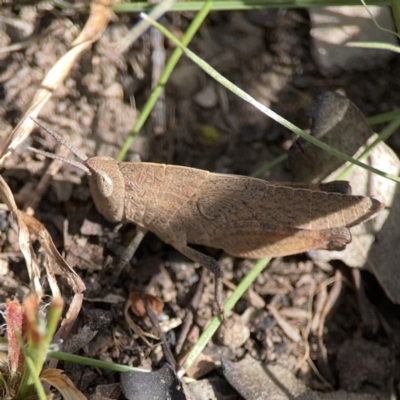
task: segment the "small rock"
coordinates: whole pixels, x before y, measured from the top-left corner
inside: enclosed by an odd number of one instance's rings
[[[199,85],[199,68],[194,65],[181,65],[176,68],[171,75],[168,85],[173,91],[176,96],[182,98],[188,98],[194,95],[198,89]]]
[[[209,84],[206,86],[199,92],[194,96],[194,100],[200,107],[207,108],[211,108],[215,107],[218,103],[218,97],[213,84]]]
[[[247,341],[250,336],[250,331],[247,325],[243,324],[240,317],[236,314],[231,314],[233,315],[224,322],[219,329],[218,334],[218,340],[221,345],[227,346],[233,349],[238,349]]]
[[[196,360],[190,368],[186,373],[187,376],[191,378],[198,379],[202,377],[210,372],[215,368],[215,364],[211,357],[202,353],[197,357],[197,359]]]
[[[123,98],[124,93],[123,88],[121,84],[117,82],[113,82],[113,83],[103,90],[100,91],[100,95],[110,98]]]
[[[313,58],[322,74],[328,76],[337,74],[343,70],[369,70],[383,65],[393,56],[394,52],[363,48],[345,47],[345,42],[382,42],[396,45],[395,36],[378,28],[363,6],[352,6],[350,7],[330,7],[310,9],[312,49]],[[395,30],[389,8],[370,6],[368,8],[380,26],[390,30]]]
[[[7,260],[1,259],[0,260],[0,276],[6,276],[9,272],[9,262]]]
[[[96,223],[89,220],[85,218],[83,224],[80,229],[81,234],[86,235],[91,235],[100,236],[103,234],[103,230],[101,224]]]

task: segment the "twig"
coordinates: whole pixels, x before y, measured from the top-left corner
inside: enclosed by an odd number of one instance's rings
[[[153,325],[158,331],[165,357],[168,363],[176,373],[176,362],[169,345],[167,341],[166,337],[159,324],[157,317],[149,305],[146,297],[143,291],[139,290],[140,294],[145,306],[146,311]]]
[[[183,345],[186,339],[193,322],[194,313],[197,308],[200,301],[201,295],[203,291],[207,276],[207,270],[204,268],[202,268],[202,273],[196,289],[196,291],[188,307],[187,308],[187,312],[185,318],[183,322],[181,331],[175,349],[175,354],[178,355],[181,351]]]

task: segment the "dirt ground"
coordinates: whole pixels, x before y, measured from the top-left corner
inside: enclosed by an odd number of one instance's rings
[[[351,270],[341,263],[317,264],[305,255],[275,259],[257,279],[250,294],[241,299],[228,319],[228,327],[220,330],[204,352],[214,364],[222,357],[234,361],[249,358],[282,366],[295,373],[309,388],[326,392],[341,389],[353,393],[388,394],[399,395],[399,377],[397,363],[400,348],[395,333],[399,327],[400,308],[388,300],[373,275],[361,271],[361,277],[371,308],[378,317],[378,324],[373,330],[363,322]],[[205,284],[188,337],[176,361],[181,361],[213,315],[213,280],[211,276],[202,277],[202,270],[152,234],[146,236],[128,267],[123,270],[115,285],[111,285],[114,263],[135,232],[134,225],[117,225],[109,223],[95,210],[84,172],[67,164],[56,174],[42,197],[34,202],[37,186],[49,162],[27,150],[28,145],[50,151],[59,151],[55,141],[35,130],[28,140],[7,160],[1,171],[20,208],[33,206],[34,215],[49,231],[57,247],[84,280],[86,287],[83,308],[71,336],[86,326],[89,332],[76,349],[76,354],[156,370],[166,363],[161,347],[149,347],[130,330],[124,315],[124,303],[131,292],[142,290],[165,301],[161,322],[183,317],[201,279]],[[310,20],[305,10],[259,10],[255,12],[212,12],[190,45],[191,49],[237,85],[301,128],[311,127],[307,111],[321,92],[340,90],[367,116],[393,111],[400,105],[400,58],[396,57],[383,68],[366,72],[350,72],[327,78],[320,74],[310,54]],[[141,161],[189,166],[224,173],[248,175],[287,151],[295,138],[293,134],[217,84],[189,60],[182,58],[166,87],[164,102],[135,139],[126,159],[133,162],[139,154]],[[56,91],[40,113],[41,120],[88,156],[101,155],[116,156],[151,91],[154,48],[158,43],[168,56],[173,50],[172,44],[147,33],[121,57],[113,58],[108,49],[126,34],[137,18],[122,14],[108,26],[101,38],[76,64],[62,86]],[[0,22],[0,47],[32,38],[22,50],[0,53],[0,129],[3,141],[18,122],[46,73],[66,51],[85,23],[87,15],[76,11],[14,6],[3,5]],[[18,245],[16,229],[8,212],[0,209],[0,305],[2,312],[7,298],[22,300],[29,292],[29,277]],[[92,395],[98,386],[119,382],[119,374],[65,363],[58,364],[86,396]],[[323,330],[313,329],[307,338],[291,339],[271,312],[276,308],[294,333],[305,332],[310,321],[308,312],[312,303],[314,317],[320,297],[329,295],[334,289],[339,291],[328,315],[322,319]],[[205,252],[219,260],[223,268],[225,296],[253,266],[256,261],[235,259],[219,251],[202,248]],[[165,16],[162,22],[180,36],[194,16],[190,12]],[[289,180],[292,172],[282,164],[262,177],[271,180]],[[167,331],[167,339],[174,350],[182,325]],[[132,319],[145,331],[152,331],[149,319],[131,315]],[[400,137],[397,131],[387,143],[400,153]],[[72,293],[60,277],[59,284],[67,304]],[[230,386],[224,398],[242,398]],[[213,368],[203,378],[221,377],[218,368]],[[4,335],[3,319],[0,315],[0,333]],[[384,324],[389,324],[394,334],[390,336]],[[315,288],[323,288],[316,297],[312,298]]]

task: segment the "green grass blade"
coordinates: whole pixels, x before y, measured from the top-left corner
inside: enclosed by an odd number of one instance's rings
[[[387,50],[395,52],[400,53],[400,47],[390,44],[386,43],[374,42],[349,42],[345,44],[345,46],[350,47],[366,48],[382,50]]]
[[[391,5],[393,16],[397,30],[397,31],[400,35],[400,1],[398,0],[391,0]]]
[[[396,110],[390,112],[384,113],[369,117],[367,117],[367,121],[370,126],[374,125],[389,122],[395,119],[400,118],[400,110]]]
[[[0,372],[0,389],[4,390],[5,391],[7,395],[9,395],[8,386],[6,379],[5,380],[4,376],[2,372]]]
[[[57,351],[48,351],[47,356],[58,360],[65,361],[92,367],[105,369],[110,370],[117,372],[142,372],[146,373],[151,371],[139,368],[131,367],[114,363],[85,357],[63,352]]]
[[[155,88],[154,88],[133,128],[125,142],[117,158],[118,161],[122,161],[124,158],[132,143],[134,138],[142,128],[147,119],[166,84],[172,72],[182,55],[183,52],[178,46],[172,54],[165,67],[160,79]],[[210,0],[204,4],[202,9],[196,16],[188,28],[182,40],[186,47],[190,42],[195,34],[198,30],[210,11],[214,1]]]
[[[137,23],[130,31],[126,37],[121,42],[116,49],[117,53],[122,53],[133,43],[146,31],[147,31],[150,26],[151,25],[147,22],[143,20]],[[168,11],[170,10],[173,5],[178,0],[164,0],[152,8],[149,15],[156,20],[158,19]]]
[[[332,6],[333,4],[332,0],[251,0],[247,1],[243,0],[236,0],[232,1],[222,0],[213,2],[212,11],[243,10],[249,10],[271,8],[294,8],[292,7],[302,8],[319,7]],[[134,2],[130,3],[124,3],[114,4],[113,9],[115,13],[127,13],[148,12],[154,5],[150,4],[147,2]],[[187,11],[199,11],[204,5],[206,1],[183,1],[174,4],[169,11],[177,12]],[[360,0],[334,0],[334,6],[351,6],[360,5]],[[390,0],[375,0],[368,2],[368,5],[387,6],[391,5]],[[395,2],[399,0],[391,0]]]
[[[224,305],[224,309],[226,313],[232,310],[238,300],[242,297],[244,293],[250,286],[261,272],[265,269],[271,259],[270,257],[266,258],[263,258],[257,261],[257,262],[250,272],[245,276],[225,303]],[[223,319],[219,316],[215,316],[204,331],[197,342],[191,350],[183,366],[182,370],[179,371],[179,375],[182,376],[188,370],[207,344],[221,324]]]
[[[373,5],[371,4],[366,4],[365,0],[360,0],[360,1],[368,13],[371,19],[376,26],[376,27],[382,31],[395,35],[400,38],[400,37],[397,33],[385,28],[381,26],[373,15],[370,11],[368,7]],[[391,0],[391,5],[394,5],[392,4],[399,1],[397,0]],[[393,11],[394,13],[394,8]]]
[[[36,369],[34,362],[30,357],[26,357],[26,364],[27,368],[30,372],[30,376],[32,377],[36,392],[37,395],[39,400],[48,400],[41,382],[39,378],[39,373]],[[26,399],[26,397],[21,397],[21,399]]]
[[[62,314],[64,301],[60,298],[53,298],[50,306],[49,311],[47,318],[45,337],[46,351],[51,342],[56,331]]]
[[[287,153],[285,153],[280,156],[276,157],[275,159],[261,167],[261,168],[255,171],[251,176],[254,177],[259,177],[265,173],[265,172],[270,170],[274,168],[274,167],[287,160],[289,158],[288,157]]]
[[[400,117],[391,122],[387,127],[383,129],[376,140],[365,148],[358,158],[360,160],[364,159],[370,155],[373,150],[379,143],[387,140],[400,126]],[[341,180],[345,180],[354,168],[354,165],[350,165],[344,169],[336,179]]]
[[[371,172],[396,182],[400,182],[400,178],[384,172],[375,168],[369,166],[333,148],[322,142],[299,128],[256,100],[241,89],[236,86],[216,71],[211,66],[188,49],[173,35],[161,25],[155,21],[151,23],[158,28],[166,36],[184,51],[187,56],[207,73],[229,90],[258,109],[262,112],[294,133],[331,154],[345,161],[348,161]],[[146,14],[141,14],[144,19],[150,19]]]

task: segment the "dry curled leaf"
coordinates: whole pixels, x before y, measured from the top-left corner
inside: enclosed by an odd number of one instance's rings
[[[6,204],[18,226],[19,234],[19,244],[25,259],[27,267],[35,292],[40,298],[43,297],[43,291],[40,282],[40,270],[36,255],[32,245],[31,235],[36,236],[46,253],[49,259],[45,264],[48,279],[54,296],[58,298],[60,292],[52,269],[49,261],[54,262],[59,266],[64,273],[75,294],[71,302],[67,313],[56,336],[59,340],[65,342],[69,332],[77,317],[83,301],[83,292],[85,288],[83,281],[67,263],[59,253],[49,233],[42,224],[33,217],[17,209],[11,190],[0,174],[0,199]]]
[[[88,400],[76,387],[69,377],[63,374],[63,371],[56,369],[47,369],[40,374],[40,379],[48,383],[56,388],[61,394],[65,400]]]
[[[146,332],[142,330],[142,328],[133,321],[129,313],[129,310],[131,302],[128,300],[125,305],[124,309],[124,313],[125,319],[130,328],[133,332],[145,342],[147,346],[152,347],[151,343],[145,337],[149,337],[156,340],[159,340],[159,337],[156,336]]]
[[[94,41],[98,40],[106,27],[112,16],[112,1],[105,0],[97,3],[93,2],[91,5],[91,11],[87,23],[78,38],[74,41],[71,49],[63,56],[58,61],[48,72],[19,122],[9,137],[6,143],[0,144],[0,166],[7,155],[18,147],[31,133],[35,125],[29,117],[37,117],[44,105],[52,95],[60,84],[65,80],[79,56],[91,46]]]
[[[400,216],[400,192],[396,183],[360,168],[355,168],[347,178],[355,192],[362,195],[375,196],[385,203],[386,209],[381,211],[375,218],[365,223],[352,228],[352,244],[341,252],[314,251],[310,253],[314,259],[322,261],[341,260],[350,267],[365,268],[371,271],[376,277],[389,298],[396,303],[400,303],[400,278],[397,272],[400,255],[400,250],[397,244],[400,240],[400,230],[398,224]],[[383,170],[392,175],[400,175],[400,166],[398,156],[384,143],[379,143],[365,162],[375,168]],[[368,140],[367,145],[378,137],[374,135]],[[340,170],[327,177],[331,180]]]
[[[361,111],[347,98],[335,92],[325,92],[318,99],[309,112],[309,116],[313,119],[313,125],[311,131],[311,135],[321,140],[325,143],[346,154],[353,156],[358,150],[368,139],[373,133]],[[288,155],[290,168],[296,181],[301,182],[319,182],[326,179],[328,175],[339,168],[345,162],[302,138],[300,138],[293,143]]]
[[[376,277],[389,298],[396,303],[400,304],[400,277],[397,271],[397,266],[400,255],[400,248],[397,244],[400,240],[400,229],[397,222],[400,217],[400,192],[396,183],[360,168],[354,168],[345,179],[350,182],[353,192],[359,195],[376,197],[386,205],[386,209],[382,211],[373,219],[351,228],[352,242],[344,251],[312,251],[308,253],[315,259],[320,261],[341,260],[349,266],[359,268],[363,267],[371,271]],[[371,129],[366,122],[365,118],[355,105],[341,95],[334,93],[324,93],[312,110],[313,124],[312,135],[317,137],[326,143],[347,154],[357,158],[365,148],[377,139],[377,135],[373,135]],[[296,180],[303,180],[315,182],[320,180],[329,181],[335,180],[349,164],[334,158],[315,146],[300,139],[289,154],[290,164]],[[400,166],[398,157],[385,143],[380,142],[363,162],[370,166],[396,176],[400,174]]]
[[[0,198],[3,203],[5,203],[9,210],[11,212],[18,227],[18,240],[21,251],[23,253],[26,263],[30,279],[35,291],[39,297],[43,297],[43,291],[40,282],[40,270],[37,258],[33,248],[29,228],[25,222],[23,217],[26,213],[19,211],[16,204],[12,193],[9,187],[1,175],[0,176]]]

